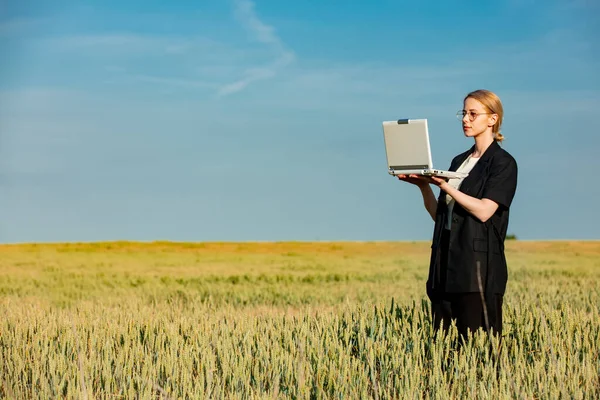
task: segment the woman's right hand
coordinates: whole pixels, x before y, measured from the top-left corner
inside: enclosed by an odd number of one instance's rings
[[[402,174],[400,174],[396,176],[399,180],[407,182],[415,185],[421,188],[425,187],[429,184],[433,182],[430,177],[420,175],[412,174],[408,175]]]

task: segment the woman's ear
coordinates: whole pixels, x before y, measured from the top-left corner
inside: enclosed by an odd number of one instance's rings
[[[498,115],[496,114],[492,114],[489,116],[488,125],[488,126],[492,127],[497,123],[498,119]]]

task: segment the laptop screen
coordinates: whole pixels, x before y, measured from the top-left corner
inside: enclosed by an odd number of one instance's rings
[[[396,121],[387,121],[383,123],[384,136],[388,167],[394,170],[425,169],[430,169],[432,166],[427,125],[427,120],[409,120],[409,123],[399,123]]]

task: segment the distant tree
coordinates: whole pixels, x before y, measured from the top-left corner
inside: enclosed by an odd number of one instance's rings
[[[517,238],[515,234],[507,234],[506,236],[506,240],[517,240]]]

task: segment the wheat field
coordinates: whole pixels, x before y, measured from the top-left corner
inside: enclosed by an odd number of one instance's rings
[[[600,399],[600,242],[532,242],[508,241],[509,284],[505,299],[503,343],[480,332],[459,347],[454,327],[445,337],[434,337],[425,290],[430,243],[367,242],[363,243],[105,243],[0,245],[0,398],[15,399],[159,399],[389,399],[506,398],[529,399]]]

